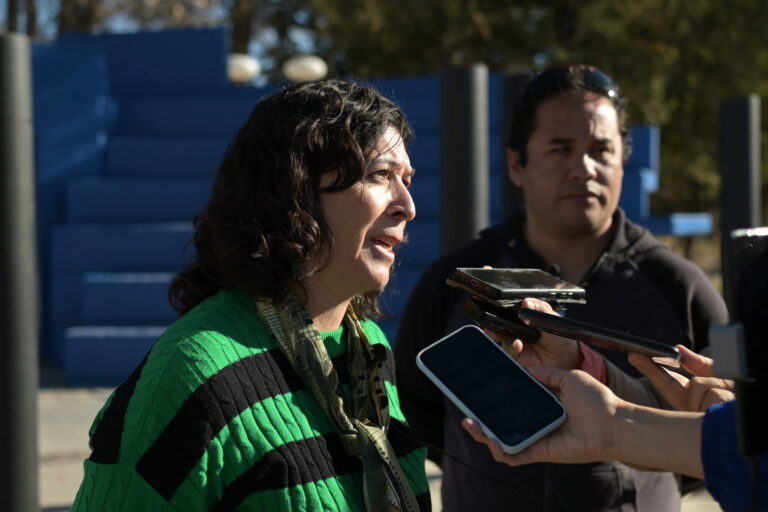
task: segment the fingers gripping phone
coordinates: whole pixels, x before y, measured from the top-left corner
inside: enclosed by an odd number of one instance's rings
[[[540,332],[526,325],[519,319],[517,314],[518,308],[504,308],[495,306],[489,303],[480,303],[470,296],[465,302],[464,309],[466,315],[482,328],[487,328],[497,332],[500,332],[529,343],[537,341],[540,337]]]
[[[566,420],[566,411],[554,394],[535,379],[508,354],[476,326],[467,325],[453,332],[425,348],[417,355],[416,362],[421,371],[466,415],[478,423],[486,435],[498,441],[502,449],[508,453],[517,453],[555,429]]]

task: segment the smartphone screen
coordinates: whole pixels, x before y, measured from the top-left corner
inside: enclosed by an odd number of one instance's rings
[[[468,416],[477,420],[485,432],[499,441],[506,452],[514,453],[523,449],[561,424],[566,418],[565,410],[554,395],[536,380],[493,341],[475,326],[465,326],[426,348],[417,357],[417,364],[432,381]]]

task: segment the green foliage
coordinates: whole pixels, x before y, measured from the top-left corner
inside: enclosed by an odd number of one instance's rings
[[[333,43],[328,53],[344,57],[349,73],[362,77],[432,73],[446,66],[485,62],[492,71],[516,71],[557,63],[578,62],[591,63],[605,70],[615,78],[630,101],[631,120],[636,123],[658,123],[662,130],[662,186],[653,203],[656,212],[713,210],[717,206],[719,190],[718,148],[720,102],[724,97],[753,93],[768,96],[768,19],[762,0],[733,0],[727,3],[716,0],[637,0],[630,2],[607,0],[516,1],[502,0],[421,0],[417,2],[387,2],[372,0],[309,0],[322,21],[317,31]]]

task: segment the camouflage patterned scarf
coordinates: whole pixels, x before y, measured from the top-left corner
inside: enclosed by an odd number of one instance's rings
[[[293,296],[283,308],[277,308],[267,299],[256,300],[258,313],[310,393],[338,429],[346,452],[362,461],[366,509],[370,512],[415,512],[419,510],[414,494],[406,479],[387,437],[389,422],[388,402],[384,383],[379,379],[378,369],[383,362],[376,347],[370,344],[350,304],[344,319],[348,341],[348,364],[351,392],[351,404],[347,404],[337,395],[338,376],[319,334],[301,303]]]

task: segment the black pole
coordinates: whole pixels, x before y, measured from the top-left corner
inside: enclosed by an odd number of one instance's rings
[[[489,224],[489,211],[488,71],[484,64],[476,64],[470,67],[446,69],[440,73],[439,101],[441,188],[441,243],[443,253],[452,250],[477,237],[477,232]]]
[[[501,140],[502,161],[504,166],[502,170],[505,178],[501,189],[503,214],[505,217],[524,207],[524,200],[522,189],[518,187],[508,178],[506,154],[513,115],[531,78],[531,74],[518,73],[503,75],[501,80],[501,131],[502,135]]]
[[[721,189],[721,231],[724,239],[732,230],[757,226],[761,225],[760,134],[760,99],[756,94],[738,97],[727,98],[721,103],[720,118],[720,164],[722,184]]]
[[[35,188],[32,113],[32,87],[29,42],[26,36],[19,34],[0,35],[0,71],[4,78],[0,82],[0,223],[0,324],[3,333],[0,339],[0,443],[4,444],[0,477],[0,507],[11,512],[30,512],[38,510],[37,466],[38,462],[37,443],[38,328],[38,283],[36,247]]]

